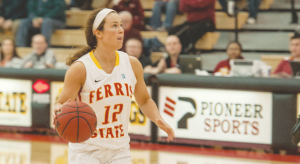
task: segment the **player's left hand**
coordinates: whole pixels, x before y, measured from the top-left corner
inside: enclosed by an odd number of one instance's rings
[[[167,141],[170,142],[168,141],[173,141],[173,138],[175,138],[175,135],[173,129],[162,119],[161,119],[157,121],[156,124],[161,130],[165,131],[168,135]]]
[[[52,114],[52,122],[54,126],[55,124],[55,120],[57,117],[57,112],[61,111],[62,109],[61,110],[62,106],[71,101],[71,99],[67,100],[64,104],[57,103],[54,108],[54,110]],[[54,131],[56,129],[55,125],[54,127]]]

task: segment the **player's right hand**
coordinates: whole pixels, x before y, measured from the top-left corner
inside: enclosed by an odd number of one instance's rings
[[[67,100],[64,104],[58,103],[55,105],[54,110],[52,114],[52,119],[53,125],[56,125],[55,124],[55,120],[57,116],[57,112],[60,112],[63,105],[71,101],[71,99]],[[54,130],[55,130],[55,126],[54,126]]]
[[[168,136],[167,140],[168,142],[173,141],[173,138],[175,138],[174,130],[162,119],[159,119],[156,123],[157,126],[162,130],[166,132]]]

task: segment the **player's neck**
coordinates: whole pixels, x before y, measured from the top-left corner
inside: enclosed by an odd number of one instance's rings
[[[100,58],[104,61],[109,62],[113,60],[114,62],[115,58],[116,50],[107,48],[103,47],[105,46],[97,45],[96,50],[95,48],[94,54],[96,58],[96,59],[100,59]]]

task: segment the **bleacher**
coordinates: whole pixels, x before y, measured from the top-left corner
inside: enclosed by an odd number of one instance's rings
[[[57,46],[68,46],[70,45],[75,46],[79,46],[83,45],[79,42],[81,41],[76,41],[76,39],[65,39],[67,38],[71,35],[74,35],[74,38],[77,37],[81,36],[81,32],[79,31],[71,30],[65,31],[67,30],[57,30],[57,32],[53,34],[54,39],[52,41],[52,45]],[[85,26],[87,17],[93,11],[89,11],[67,10],[66,13],[66,23],[67,27],[71,27],[72,28],[76,27],[78,28],[82,28]],[[233,17],[229,17],[223,12],[216,12],[216,16],[217,26],[218,29],[234,29],[234,19]],[[154,0],[146,0],[148,1],[141,0],[142,4],[145,10],[145,17],[147,18],[151,17],[152,13],[151,9],[152,9],[154,2]],[[174,25],[178,25],[184,23],[186,20],[186,15],[182,14],[184,15],[177,15],[174,21]],[[241,13],[240,15],[239,13],[239,26],[238,26],[240,29],[245,22],[249,14],[245,13]],[[7,33],[0,37],[0,41],[4,38],[10,38],[12,37],[10,33]],[[58,34],[62,38],[58,39],[60,40],[56,39]],[[207,49],[211,49],[207,47],[212,47],[212,45],[203,48]],[[164,20],[166,16],[162,16],[162,20]],[[157,36],[156,32],[154,32],[153,36]],[[151,36],[151,34],[147,34],[147,36]],[[65,41],[69,41],[69,43],[65,43]],[[78,20],[82,20],[83,21],[78,21]]]
[[[249,14],[245,11],[239,12],[238,17],[239,41],[242,43],[244,51],[248,52],[245,58],[252,54],[254,57],[256,53],[265,53],[265,55],[272,54],[270,57],[278,55],[288,55],[289,34],[298,26],[296,25],[290,25],[291,17],[288,8],[289,3],[287,4],[285,0],[280,0],[276,1],[272,0],[263,0],[260,6],[260,11],[258,15],[258,22],[254,25],[245,24]],[[220,6],[217,1],[216,6],[216,32],[209,32],[199,39],[195,46],[197,49],[202,51],[202,61],[206,63],[206,56],[210,55],[209,60],[215,60],[212,64],[214,66],[220,60],[219,58],[220,54],[224,54],[227,43],[235,38],[234,30],[235,26],[235,17],[229,17],[226,13],[222,12]],[[56,47],[68,48],[71,47],[81,47],[86,45],[86,42],[83,29],[85,25],[87,16],[92,12],[90,11],[76,11],[68,10],[66,12],[67,22],[67,29],[57,30],[52,37],[51,44]],[[141,35],[145,38],[157,37],[164,44],[168,34],[164,32],[141,31]],[[147,18],[151,17],[154,0],[141,0],[144,9],[145,17]],[[180,24],[186,21],[186,15],[183,14],[175,16],[174,25]],[[8,32],[0,35],[0,41],[6,38],[13,38],[12,34]],[[205,64],[203,69],[212,71],[212,67],[205,67]],[[245,6],[246,0],[237,5]],[[287,10],[278,14],[277,10]],[[211,54],[216,57],[213,59],[211,58]],[[165,19],[163,15],[162,20]]]
[[[292,19],[291,10],[291,5],[290,0],[263,0],[260,6],[260,9],[258,15],[257,23],[252,25],[248,24],[243,24],[239,31],[238,35],[238,39],[243,47],[243,51],[242,55],[247,59],[263,60],[263,61],[272,66],[272,71],[274,71],[279,63],[283,58],[283,56],[290,56],[289,47],[290,34],[296,29],[298,29],[299,24],[291,24]],[[235,31],[228,29],[227,30],[221,29],[217,29],[216,32],[220,32],[220,36],[217,42],[213,47],[212,51],[206,52],[202,52],[201,57],[203,65],[202,66],[203,69],[212,71],[218,62],[227,58],[225,51],[228,42],[235,40]],[[298,12],[300,6],[299,1],[296,1],[295,6]],[[246,6],[245,2],[240,6]],[[218,11],[222,8],[217,8]],[[241,11],[244,12],[245,10]]]

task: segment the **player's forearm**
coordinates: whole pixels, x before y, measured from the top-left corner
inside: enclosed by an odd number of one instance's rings
[[[140,106],[140,108],[145,116],[148,118],[157,125],[157,124],[161,122],[162,118],[157,107],[155,103],[152,99],[148,99],[144,104]]]

